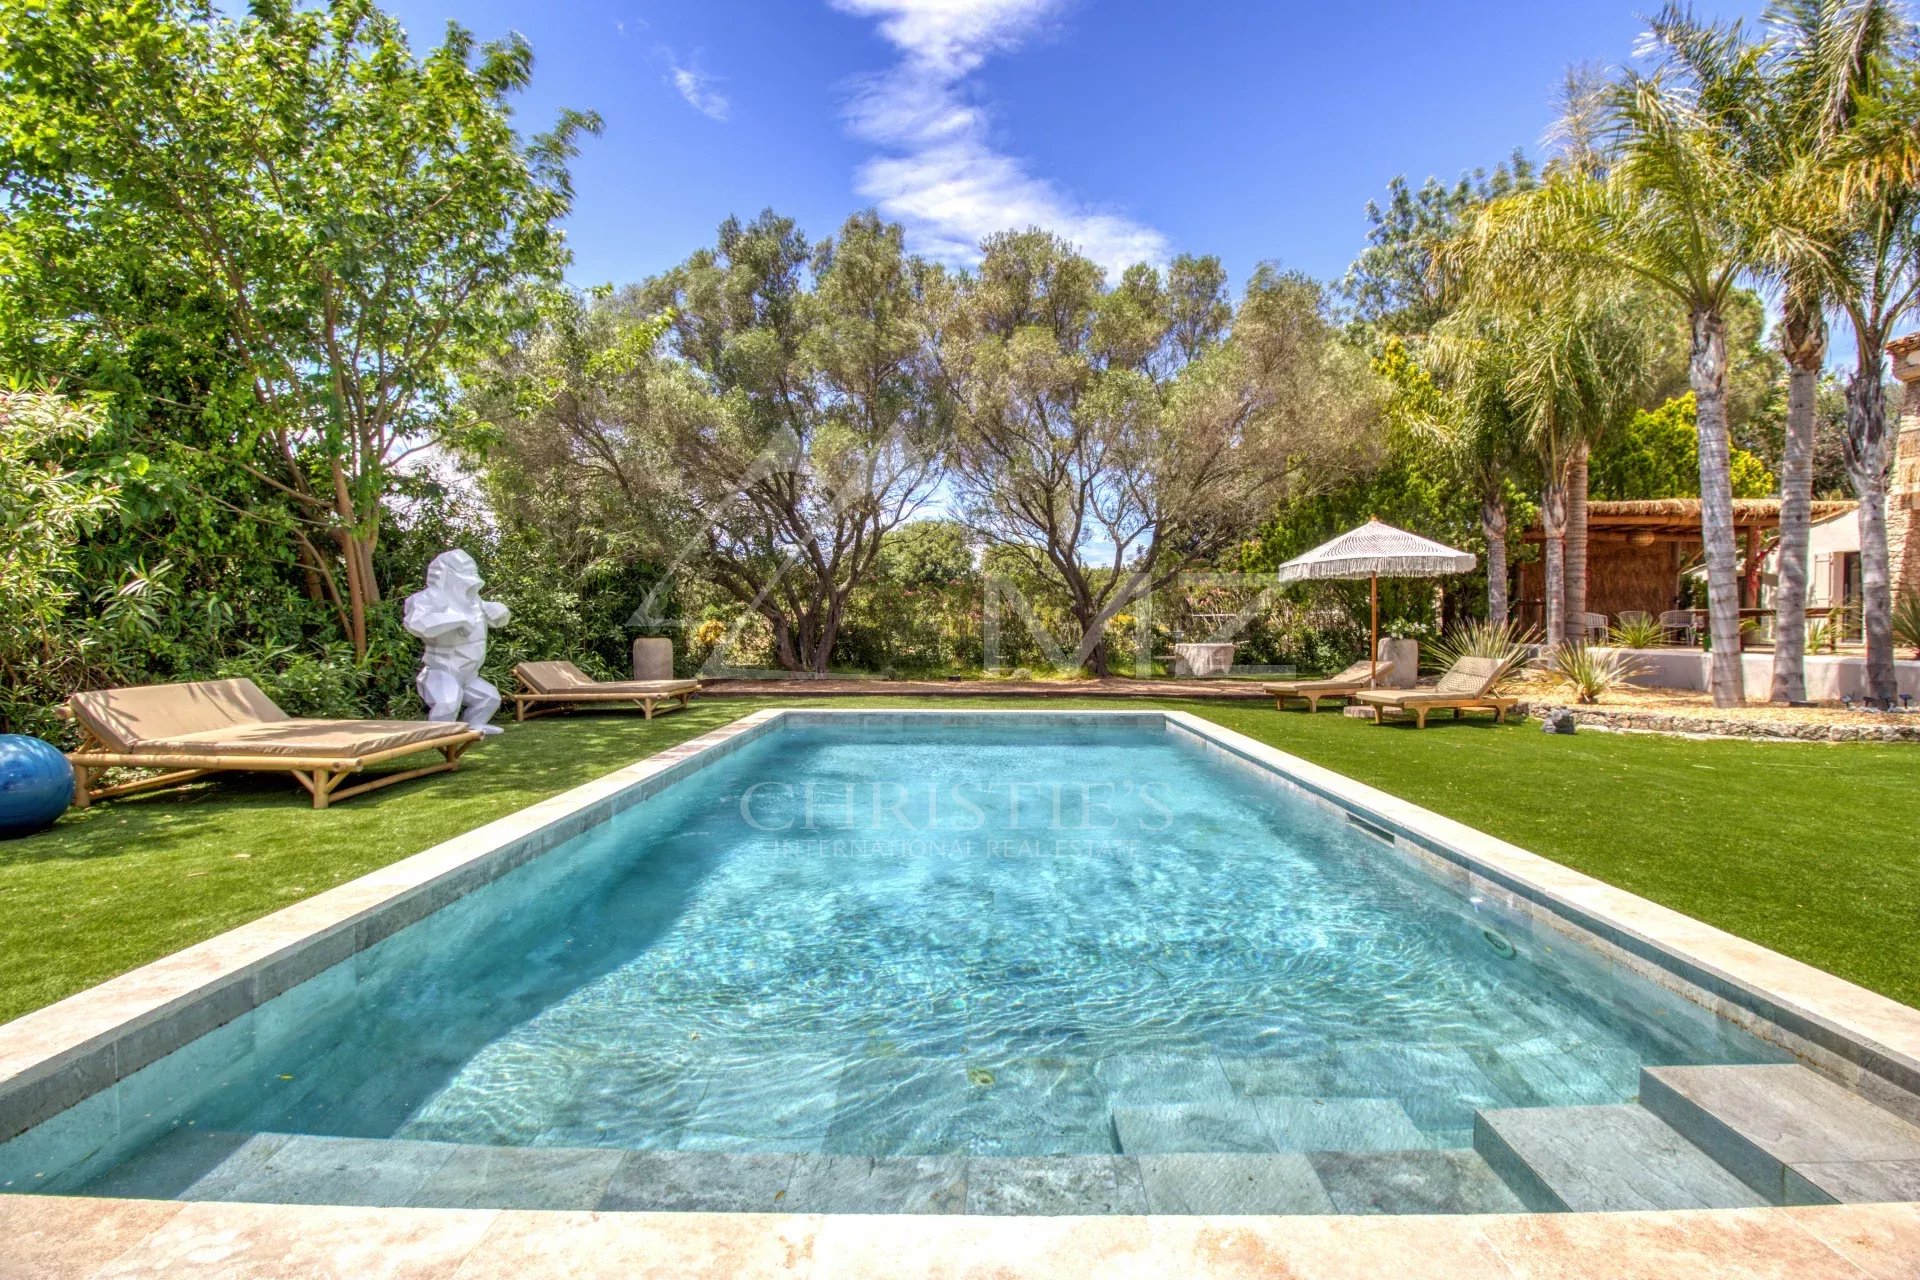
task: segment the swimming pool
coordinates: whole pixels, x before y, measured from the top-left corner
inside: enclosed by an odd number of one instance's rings
[[[706,1179],[766,1168],[751,1158],[1025,1161],[1095,1157],[1308,1156],[1323,1180],[1381,1158],[1461,1177],[1479,1110],[1629,1102],[1644,1066],[1771,1062],[1785,1055],[1722,1019],[1406,857],[1380,825],[1347,814],[1153,715],[838,715],[794,716],[551,849],[142,1069],[117,1088],[113,1120],[67,1116],[0,1147],[0,1183],[12,1190],[210,1195],[209,1172],[301,1137],[362,1140],[332,1149],[341,1163],[483,1150],[707,1155],[678,1167]],[[1519,1207],[1486,1177],[1454,1207]],[[1270,1212],[1327,1204],[1276,1192]],[[348,1198],[385,1195],[364,1178]]]

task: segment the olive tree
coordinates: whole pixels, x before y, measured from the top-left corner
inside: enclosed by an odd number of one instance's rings
[[[1349,469],[1358,441],[1378,430],[1384,394],[1363,353],[1342,339],[1328,319],[1318,285],[1265,265],[1253,275],[1237,308],[1230,304],[1224,272],[1215,258],[1179,257],[1164,272],[1139,264],[1108,288],[1100,268],[1054,234],[1033,230],[990,237],[977,272],[964,281],[945,326],[941,363],[957,403],[952,483],[966,518],[986,542],[1056,589],[1080,632],[1071,661],[1106,675],[1105,627],[1129,605],[1236,546],[1283,498],[1309,495]]]

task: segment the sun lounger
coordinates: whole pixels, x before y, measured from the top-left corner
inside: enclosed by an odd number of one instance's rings
[[[1310,713],[1317,711],[1317,702],[1324,698],[1345,698],[1350,700],[1356,694],[1372,686],[1371,663],[1362,659],[1336,675],[1322,679],[1285,681],[1263,684],[1263,690],[1274,697],[1276,709],[1284,709],[1285,700],[1290,697],[1304,699]]]
[[[1516,702],[1515,698],[1494,696],[1491,691],[1502,673],[1502,663],[1496,658],[1467,657],[1457,660],[1434,686],[1407,690],[1364,690],[1354,695],[1359,704],[1372,708],[1374,723],[1381,723],[1385,712],[1390,710],[1415,714],[1417,728],[1424,728],[1428,712],[1440,709],[1452,709],[1457,719],[1465,709],[1492,710],[1502,724],[1506,713]]]
[[[234,679],[89,691],[71,695],[66,710],[81,732],[82,744],[68,756],[75,773],[75,804],[84,808],[95,800],[172,785],[218,771],[289,772],[311,795],[314,808],[401,781],[454,769],[462,752],[483,736],[464,724],[421,721],[303,719],[288,716],[249,679]],[[340,782],[369,766],[427,750],[441,751],[444,762],[384,775],[348,788]],[[169,770],[161,775],[105,787],[91,785],[100,770],[125,767]]]
[[[700,689],[699,680],[595,681],[570,661],[520,663],[513,670],[521,688],[513,694],[516,721],[573,709],[630,703],[638,705],[648,720],[658,713],[682,709]]]

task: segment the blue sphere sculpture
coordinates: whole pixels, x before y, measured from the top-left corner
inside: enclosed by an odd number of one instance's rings
[[[33,736],[0,734],[0,839],[32,834],[51,825],[70,805],[74,791],[73,771],[66,757],[54,745]]]

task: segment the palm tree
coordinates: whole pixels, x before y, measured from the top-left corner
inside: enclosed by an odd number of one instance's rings
[[[1634,279],[1681,304],[1690,326],[1689,380],[1696,398],[1702,509],[1713,648],[1712,687],[1717,706],[1745,701],[1739,650],[1739,562],[1733,523],[1726,400],[1728,375],[1725,308],[1737,281],[1757,263],[1768,188],[1748,163],[1746,144],[1752,104],[1735,101],[1688,77],[1683,62],[1672,61],[1651,75],[1628,73],[1613,89],[1607,102],[1612,135],[1603,174],[1563,174],[1536,191],[1497,203],[1479,223],[1483,251],[1499,278],[1537,288],[1545,268],[1558,277],[1558,288],[1579,288],[1578,279],[1595,272]]]
[[[1424,360],[1436,376],[1437,403],[1431,416],[1416,425],[1443,450],[1453,471],[1478,499],[1480,527],[1485,547],[1489,621],[1503,627],[1509,620],[1507,536],[1509,527],[1506,484],[1528,453],[1525,425],[1509,391],[1513,381],[1512,349],[1482,309],[1456,309],[1437,324],[1427,340]]]
[[[1897,695],[1892,632],[1892,603],[1885,506],[1890,452],[1883,381],[1885,348],[1895,329],[1920,303],[1920,128],[1920,45],[1912,25],[1895,12],[1883,14],[1851,100],[1854,114],[1848,134],[1836,146],[1840,159],[1827,171],[1844,230],[1835,247],[1827,290],[1854,332],[1857,360],[1847,388],[1846,454],[1850,479],[1859,502],[1862,607],[1868,697],[1889,705]]]
[[[1490,477],[1493,459],[1529,448],[1541,465],[1547,643],[1558,646],[1568,640],[1567,537],[1570,476],[1587,443],[1632,413],[1647,368],[1650,343],[1647,307],[1632,291],[1591,278],[1580,287],[1523,299],[1506,290],[1487,292],[1437,325],[1430,356],[1460,411],[1464,447]],[[1494,489],[1483,482],[1483,505]]]
[[[1780,285],[1782,316],[1778,332],[1788,371],[1788,399],[1781,473],[1781,523],[1771,699],[1804,702],[1807,579],[1816,399],[1829,338],[1824,305],[1831,295],[1839,249],[1847,233],[1847,203],[1831,179],[1854,140],[1853,128],[1863,97],[1868,94],[1902,24],[1891,0],[1777,0],[1764,18],[1771,32],[1761,70],[1763,84],[1732,87],[1764,104],[1752,139],[1757,163],[1776,178],[1777,197],[1762,249],[1762,268]],[[1677,33],[1668,43],[1674,47],[1725,47],[1724,32],[1688,42]],[[1704,80],[1719,70],[1712,58],[1700,58],[1696,74]]]

